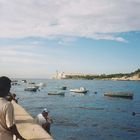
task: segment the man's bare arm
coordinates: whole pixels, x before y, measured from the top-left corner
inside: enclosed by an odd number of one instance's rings
[[[9,128],[9,131],[13,134],[18,138],[21,140],[26,140],[26,139],[22,137],[17,129],[16,125],[15,124]]]

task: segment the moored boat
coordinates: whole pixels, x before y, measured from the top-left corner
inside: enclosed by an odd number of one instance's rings
[[[60,92],[55,91],[51,92],[48,92],[48,95],[59,95],[64,96],[65,94],[65,92]]]
[[[44,83],[41,83],[33,85],[39,89],[43,89],[41,88],[46,87],[46,84]]]
[[[70,92],[81,93],[87,93],[89,91],[85,89],[87,88],[81,87],[78,89],[70,89]]]
[[[38,88],[33,86],[32,87],[28,87],[23,90],[27,91],[31,91],[36,92]]]
[[[68,88],[66,86],[62,86],[61,88],[60,86],[60,90],[66,90]]]
[[[133,99],[133,93],[129,92],[111,92],[107,93],[104,93],[104,96],[116,97],[125,98]]]

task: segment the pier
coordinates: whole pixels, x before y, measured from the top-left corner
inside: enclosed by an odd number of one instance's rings
[[[18,104],[16,104],[13,100],[12,102],[14,107],[15,115],[15,119],[18,131],[19,131],[22,136],[28,140],[53,140],[53,139],[41,126],[37,124],[34,118],[22,107]]]

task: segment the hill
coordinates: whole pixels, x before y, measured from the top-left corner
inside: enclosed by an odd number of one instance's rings
[[[135,71],[130,73],[123,73],[111,74],[105,75],[107,74],[95,75],[70,75],[66,76],[66,79],[84,79],[91,80],[95,79],[106,80],[140,80],[140,69],[139,69]]]
[[[114,80],[140,80],[140,69],[137,70],[131,73],[125,75],[121,77],[115,77],[111,79]]]

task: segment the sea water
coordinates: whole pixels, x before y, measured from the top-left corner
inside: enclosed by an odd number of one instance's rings
[[[50,111],[49,114],[53,119],[53,123],[51,126],[51,134],[55,140],[140,140],[140,81],[116,81],[94,80],[54,80],[28,79],[27,81],[38,83],[42,82],[46,83],[46,87],[43,88],[36,92],[32,92],[24,91],[24,88],[28,85],[24,83],[17,86],[12,86],[12,92],[16,93],[19,98],[19,102],[34,118],[38,113],[42,112],[43,108],[47,108]],[[116,98],[104,96],[104,92],[123,92],[131,92],[134,94],[134,98],[130,99]],[[59,88],[66,85],[67,89],[65,92],[65,96],[58,96],[48,95],[48,91],[49,92],[59,91]],[[70,89],[77,88],[81,87],[82,86],[89,90],[87,94],[73,93],[69,91]],[[131,112],[135,112],[136,114],[134,117]]]

